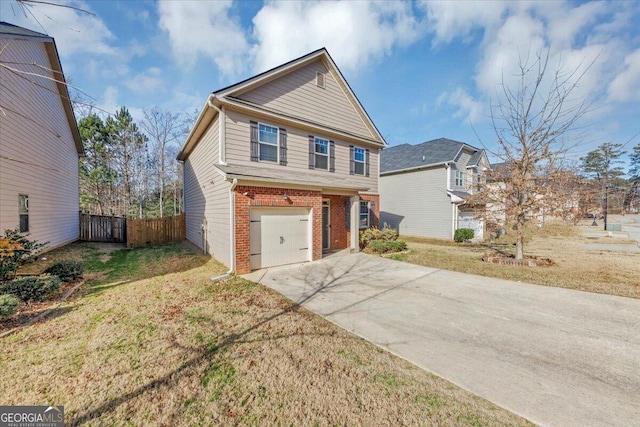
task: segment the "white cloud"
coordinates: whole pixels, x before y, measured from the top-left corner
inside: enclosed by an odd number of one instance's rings
[[[410,2],[360,2],[311,1],[307,2],[268,2],[253,18],[254,30],[253,34],[257,42],[252,49],[256,70],[263,71],[319,48],[326,47],[338,65],[345,70],[355,70],[389,53],[393,47],[413,42],[419,35],[418,23],[413,13]]]
[[[475,66],[474,78],[476,99],[466,92],[444,93],[440,98],[453,105],[459,105],[462,111],[473,111],[471,106],[480,103],[488,104],[490,99],[496,104],[502,95],[502,82],[510,89],[516,89],[519,78],[519,63],[526,62],[532,66],[537,53],[545,54],[548,48],[550,53],[546,79],[541,87],[543,95],[550,86],[555,72],[560,71],[565,77],[576,71],[568,80],[568,84],[578,83],[571,97],[576,102],[583,100],[601,105],[607,92],[607,84],[611,82],[608,91],[610,100],[637,99],[640,73],[640,60],[633,55],[626,56],[635,42],[626,39],[630,21],[624,17],[634,15],[628,11],[629,4],[592,2],[576,5],[570,2],[457,2],[422,2],[421,6],[426,10],[429,30],[433,35],[433,44],[451,43],[458,40],[466,43],[472,41],[478,44],[480,51],[480,58]]]
[[[241,26],[228,14],[233,3],[229,0],[211,2],[207,1],[162,1],[158,2],[159,24],[160,28],[168,33],[169,38],[174,57],[179,64],[193,65],[197,58],[201,54],[211,58],[216,64],[222,73],[229,75],[237,74],[244,66],[245,60],[249,47]]]
[[[625,67],[624,71],[617,75],[608,87],[608,97],[610,101],[627,101],[640,100],[640,49],[637,49],[626,57],[624,61]]]
[[[75,55],[88,53],[92,55],[100,54],[115,55],[116,51],[109,43],[116,38],[99,17],[67,7],[43,3],[32,5],[25,5],[24,10],[16,1],[0,1],[0,11],[3,17],[11,17],[11,23],[39,32],[43,32],[55,38],[59,53],[63,58]],[[82,1],[69,1],[60,3],[86,11],[91,11],[90,3]]]
[[[466,40],[474,30],[486,30],[491,31],[501,24],[502,17],[510,7],[508,2],[497,1],[485,2],[472,0],[466,1],[442,1],[434,2],[424,0],[419,3],[427,13],[427,18],[431,31],[435,33],[434,43],[448,43],[457,38]]]
[[[482,118],[484,111],[487,107],[485,103],[477,101],[463,88],[458,87],[452,92],[442,92],[437,101],[438,106],[446,104],[450,105],[456,108],[455,117],[463,119],[466,122],[474,123],[478,121]]]
[[[130,79],[125,83],[128,88],[138,93],[157,92],[157,91],[166,92],[166,88],[162,70],[157,67],[151,67]]]

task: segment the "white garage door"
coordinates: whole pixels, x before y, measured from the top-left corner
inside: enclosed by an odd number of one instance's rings
[[[307,261],[311,261],[311,220],[310,209],[306,208],[255,208],[250,210],[250,239],[251,269],[256,269]]]
[[[484,225],[484,221],[480,218],[476,218],[473,212],[460,212],[458,222],[458,228],[469,228],[474,230],[474,238],[479,239],[483,239]]]

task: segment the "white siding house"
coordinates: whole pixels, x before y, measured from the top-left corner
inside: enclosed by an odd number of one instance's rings
[[[54,41],[51,37],[5,23],[0,22],[0,60],[9,67],[0,67],[0,80],[2,84],[0,91],[0,203],[0,231],[18,228],[40,242],[49,242],[47,250],[76,240],[79,236],[79,198],[78,157],[84,153]]]

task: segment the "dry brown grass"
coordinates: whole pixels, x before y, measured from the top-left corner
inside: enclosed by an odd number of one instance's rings
[[[300,308],[273,291],[239,278],[231,278],[213,285],[208,278],[223,271],[223,267],[213,261],[202,265],[198,256],[192,255],[197,266],[185,271],[123,282],[118,278],[96,283],[101,289],[69,302],[63,314],[3,339],[0,345],[0,384],[4,404],[64,404],[67,425],[163,425],[167,426],[218,425],[527,425],[524,420],[400,359]]]
[[[483,262],[481,258],[484,254],[498,252],[514,254],[513,236],[509,235],[493,244],[459,244],[445,240],[408,238],[410,253],[395,258],[419,265],[524,282],[636,298],[640,298],[640,255],[636,253],[616,250],[617,245],[635,245],[636,242],[628,239],[610,238],[588,239],[581,236],[584,231],[590,231],[589,227],[577,226],[573,227],[559,224],[550,224],[539,230],[528,230],[525,254],[543,258],[549,258],[557,264],[550,267],[538,267],[534,268],[500,265]],[[584,247],[589,243],[607,244],[611,249],[588,250]]]

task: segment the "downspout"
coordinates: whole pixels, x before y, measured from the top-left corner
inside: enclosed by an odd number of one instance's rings
[[[226,113],[224,107],[220,107],[216,106],[213,102],[216,98],[214,94],[211,94],[207,101],[208,106],[213,109],[217,111],[219,116],[218,125],[219,160],[219,164],[223,165],[227,165],[226,160]]]
[[[229,189],[230,222],[230,269],[226,273],[216,276],[211,277],[210,280],[213,282],[217,282],[226,278],[230,276],[234,272],[235,254],[235,202],[234,191],[238,183],[237,178],[234,178],[231,185]]]

